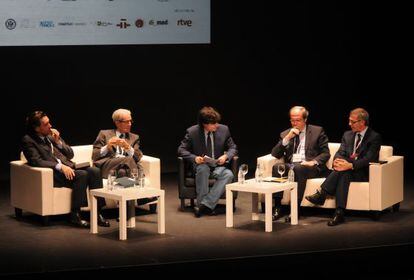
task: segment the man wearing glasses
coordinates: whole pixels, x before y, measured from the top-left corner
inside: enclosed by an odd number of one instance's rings
[[[92,158],[95,166],[99,167],[101,169],[102,177],[105,178],[108,176],[110,170],[118,170],[118,177],[122,177],[128,175],[128,170],[139,169],[143,169],[139,163],[139,162],[143,154],[142,153],[139,146],[139,135],[130,132],[133,121],[129,110],[123,109],[119,109],[113,112],[112,118],[116,128],[107,130],[101,130],[98,135],[93,145],[93,153]]]
[[[335,214],[332,220],[328,222],[328,226],[335,226],[345,221],[344,216],[344,210],[346,207],[350,181],[365,182],[369,181],[369,163],[378,161],[381,142],[381,136],[369,127],[369,114],[364,108],[356,108],[350,112],[349,119],[349,125],[351,129],[343,134],[341,145],[338,151],[335,155],[333,165],[333,172],[329,175],[321,186],[321,190],[312,195],[306,197],[307,200],[316,205],[323,205],[328,194],[336,197],[336,209]]]
[[[292,165],[295,175],[295,180],[298,185],[298,206],[301,203],[306,185],[306,181],[310,178],[321,177],[325,175],[327,170],[326,163],[330,159],[330,154],[328,144],[328,139],[322,127],[313,125],[308,125],[307,121],[309,114],[308,110],[304,107],[300,106],[296,106],[291,108],[289,112],[291,125],[291,128],[281,132],[279,141],[272,150],[271,155],[279,159],[283,158],[285,163]],[[273,215],[273,220],[277,220],[282,216],[281,209],[281,201],[283,196],[283,192],[274,193],[275,205],[275,209]],[[274,164],[272,175],[276,177],[279,164]],[[284,171],[287,172],[288,168]]]

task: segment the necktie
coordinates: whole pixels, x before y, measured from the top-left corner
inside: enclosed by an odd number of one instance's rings
[[[212,147],[211,132],[208,132],[207,137],[207,154],[208,156],[213,158],[212,151]]]
[[[362,137],[362,136],[359,132],[357,135],[357,140],[355,144],[354,153],[356,152],[359,147]]]
[[[121,133],[119,137],[119,138],[124,139],[125,138],[125,134]]]

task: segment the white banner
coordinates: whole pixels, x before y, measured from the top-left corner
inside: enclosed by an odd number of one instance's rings
[[[0,0],[0,46],[54,45],[90,45],[143,44],[179,44],[210,43],[210,0]]]

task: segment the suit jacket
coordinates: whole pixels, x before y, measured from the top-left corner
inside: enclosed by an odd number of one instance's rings
[[[369,178],[369,162],[377,162],[379,159],[379,153],[381,145],[381,135],[368,127],[365,135],[359,147],[356,151],[358,155],[357,159],[352,159],[351,156],[353,152],[356,134],[352,131],[346,131],[343,135],[340,148],[335,155],[334,159],[338,158],[342,158],[348,161],[353,163],[354,173],[359,174],[358,178],[366,180],[370,179]]]
[[[112,138],[116,136],[116,129],[112,129],[108,130],[101,130],[98,135],[93,145],[93,151],[92,158],[94,163],[97,167],[101,167],[105,162],[114,157],[115,153],[115,149],[108,149],[108,153],[104,156],[101,156],[100,153],[101,148],[107,145],[108,141]],[[133,133],[129,133],[125,139],[134,149],[134,153],[133,157],[136,163],[139,162],[143,155],[140,149],[139,144],[139,136]]]
[[[194,125],[187,129],[186,134],[179,147],[178,148],[178,155],[191,162],[194,163],[197,156],[203,156],[207,154],[207,149],[205,136],[203,127],[199,125]],[[214,145],[214,155],[216,159],[223,155],[226,150],[227,152],[228,162],[237,154],[237,147],[232,138],[230,132],[229,128],[225,125],[219,124],[217,130],[213,133]]]
[[[326,163],[330,157],[330,153],[328,145],[328,138],[324,131],[323,127],[312,125],[307,125],[306,129],[305,152],[305,156],[307,161],[313,160],[317,161],[320,169],[326,169]],[[290,128],[281,133],[279,141],[273,148],[271,154],[275,157],[279,159],[283,157],[286,162],[291,162],[294,151],[294,148],[297,148],[298,142],[299,140],[297,136],[295,141],[295,137],[290,140],[287,146],[283,146],[282,142],[284,137],[290,132]],[[296,147],[293,146],[296,144]]]
[[[36,167],[46,167],[54,169],[58,162],[56,158],[60,159],[62,163],[74,169],[75,165],[70,159],[72,159],[74,155],[72,148],[68,145],[61,138],[62,144],[61,149],[57,144],[52,137],[47,136],[47,137],[51,144],[52,142],[54,154],[49,143],[45,143],[38,135],[25,135],[22,139],[22,149],[25,156],[29,164],[30,165]]]

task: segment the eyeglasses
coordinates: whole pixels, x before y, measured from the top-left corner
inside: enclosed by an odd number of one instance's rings
[[[305,120],[302,119],[290,119],[290,122],[301,122]]]
[[[129,120],[117,120],[118,122],[125,123],[131,123],[132,125],[133,121],[132,119]]]
[[[356,120],[356,121],[349,119],[349,123],[354,124],[361,121],[362,120]]]

